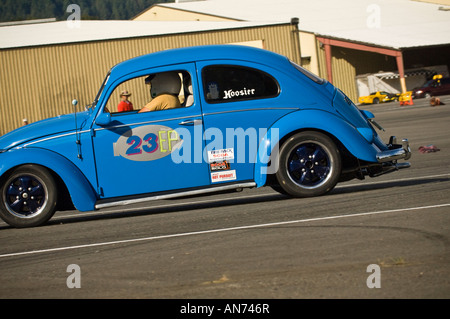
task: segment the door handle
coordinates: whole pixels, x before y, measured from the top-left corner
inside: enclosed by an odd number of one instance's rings
[[[200,119],[196,119],[194,120],[188,120],[180,122],[179,125],[190,126],[198,125],[202,124],[202,120]]]

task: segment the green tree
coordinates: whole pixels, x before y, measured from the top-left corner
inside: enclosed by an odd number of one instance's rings
[[[173,0],[84,0],[0,0],[0,22],[4,22],[50,18],[55,18],[58,20],[65,20],[71,14],[66,12],[68,5],[73,3],[80,6],[82,19],[111,20],[129,20],[144,10],[157,3],[175,2]]]

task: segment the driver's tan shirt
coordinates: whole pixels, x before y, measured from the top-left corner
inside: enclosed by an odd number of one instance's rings
[[[175,96],[170,94],[163,94],[156,97],[150,102],[142,109],[139,112],[157,111],[162,110],[177,108],[181,107],[178,97]]]

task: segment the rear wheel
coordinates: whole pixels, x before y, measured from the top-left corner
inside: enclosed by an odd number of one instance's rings
[[[2,183],[1,188],[0,217],[11,226],[21,228],[38,226],[44,224],[52,217],[56,210],[57,195],[58,189],[54,178],[46,168],[34,165],[25,165],[14,170]]]
[[[281,146],[279,160],[279,168],[276,174],[278,185],[283,191],[283,192],[295,197],[309,197],[322,195],[332,190],[335,186],[340,178],[342,163],[339,150],[333,140],[324,134],[310,131],[298,133],[290,138]]]

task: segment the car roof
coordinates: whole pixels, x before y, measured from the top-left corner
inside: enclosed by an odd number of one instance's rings
[[[229,60],[250,61],[275,67],[276,68],[285,68],[290,64],[287,58],[278,54],[267,50],[251,47],[239,45],[233,45],[212,45],[198,46],[166,50],[148,54],[133,58],[120,63],[113,67],[111,71],[118,76],[129,73],[131,71],[168,65],[185,63],[210,60]]]

